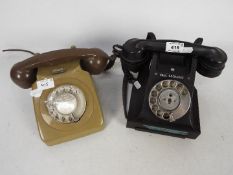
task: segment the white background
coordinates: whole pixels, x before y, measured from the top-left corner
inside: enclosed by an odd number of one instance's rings
[[[136,131],[125,127],[126,121],[123,115],[121,93],[122,75],[119,63],[108,73],[94,77],[105,117],[106,126],[104,130],[95,134],[86,137],[50,147],[46,146],[40,139],[37,129],[32,102],[29,91],[21,89],[11,82],[9,72],[13,64],[30,56],[25,53],[0,53],[0,108],[1,112],[0,131],[0,174],[8,175],[12,174],[25,175],[53,174],[60,175],[83,174],[87,175],[106,174],[117,175],[121,174],[136,175],[149,174],[180,175],[184,174],[195,175],[213,174],[218,175],[226,175],[233,174],[233,64],[232,60],[233,52],[233,1],[229,0],[214,1],[195,0],[157,1],[135,0],[131,1],[119,0],[111,2],[107,0],[90,1],[66,0],[0,0],[0,49],[13,48],[28,49],[37,52],[44,52],[57,49],[67,48],[73,45],[80,47],[98,47],[110,54],[112,45],[117,43],[121,44],[131,37],[145,38],[148,31],[154,32],[159,39],[178,39],[192,42],[198,37],[204,37],[204,44],[219,47],[226,51],[229,59],[221,76],[216,78],[210,79],[197,74],[195,85],[199,93],[199,102],[202,133],[196,140],[182,139]]]

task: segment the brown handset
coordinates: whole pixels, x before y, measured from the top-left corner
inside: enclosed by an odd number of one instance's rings
[[[13,81],[22,88],[28,88],[32,87],[32,92],[36,92],[37,94],[32,95],[37,123],[41,139],[48,145],[52,145],[77,138],[101,130],[103,127],[103,117],[102,112],[91,75],[89,74],[98,74],[111,67],[112,61],[108,55],[100,49],[71,48],[69,49],[65,49],[53,51],[41,54],[36,54],[30,58],[16,64],[12,68],[10,73]],[[44,88],[45,85],[48,88]]]
[[[69,49],[65,49],[53,51],[41,54],[37,54],[34,56],[16,64],[12,67],[11,72],[11,77],[14,82],[19,86],[22,88],[30,88],[32,85],[36,80],[37,69],[40,67],[47,66],[51,66],[75,60],[80,59],[81,67],[85,70],[89,72],[91,74],[98,74],[102,72],[103,72],[107,65],[109,58],[107,54],[101,50],[96,48],[92,49],[81,48],[73,48]]]

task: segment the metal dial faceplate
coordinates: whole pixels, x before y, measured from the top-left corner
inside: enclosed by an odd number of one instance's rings
[[[184,116],[188,110],[190,106],[191,102],[191,97],[189,92],[186,86],[182,83],[178,81],[174,80],[165,80],[158,82],[151,90],[149,96],[149,106],[153,114],[161,119],[166,120],[172,122]]]
[[[81,89],[75,86],[71,85],[63,85],[58,87],[49,94],[46,103],[47,108],[50,115],[53,119],[59,122],[66,123],[71,123],[79,121],[81,117],[85,111],[86,107],[86,100],[84,94]]]

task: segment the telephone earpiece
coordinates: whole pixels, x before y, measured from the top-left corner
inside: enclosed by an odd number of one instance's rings
[[[83,70],[87,71],[91,74],[98,74],[102,72],[103,72],[106,67],[108,60],[108,58],[107,53],[105,57],[95,56],[90,56],[84,59],[81,59],[80,62],[81,66],[83,69]]]
[[[225,62],[227,61],[227,56],[225,52],[219,48],[213,48],[208,47],[210,48],[206,48],[206,51],[203,51],[203,55],[198,56],[198,59],[197,72],[202,75],[208,77],[212,78],[220,75],[225,66]]]
[[[57,64],[71,61],[75,60],[80,59],[80,64],[83,70],[87,71],[91,74],[98,74],[104,71],[108,63],[109,58],[107,54],[101,50],[96,48],[89,49],[81,48],[73,48],[69,49],[65,49],[53,51],[41,54],[38,54],[21,62],[15,64],[12,68],[10,74],[12,79],[16,84],[22,88],[30,88],[35,81],[36,81],[37,69],[38,67],[49,66],[57,65]]]

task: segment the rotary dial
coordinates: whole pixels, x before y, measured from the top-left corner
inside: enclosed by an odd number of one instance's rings
[[[149,97],[149,106],[153,114],[161,119],[166,120],[172,122],[184,116],[188,110],[190,106],[191,100],[190,94],[186,86],[182,83],[178,81],[174,80],[163,80],[154,85],[150,92]]]
[[[63,85],[58,87],[49,94],[47,100],[46,104],[48,111],[48,112],[53,119],[59,122],[66,123],[71,123],[79,121],[85,111],[86,105],[86,100],[84,94],[81,89],[75,86],[71,85]]]

